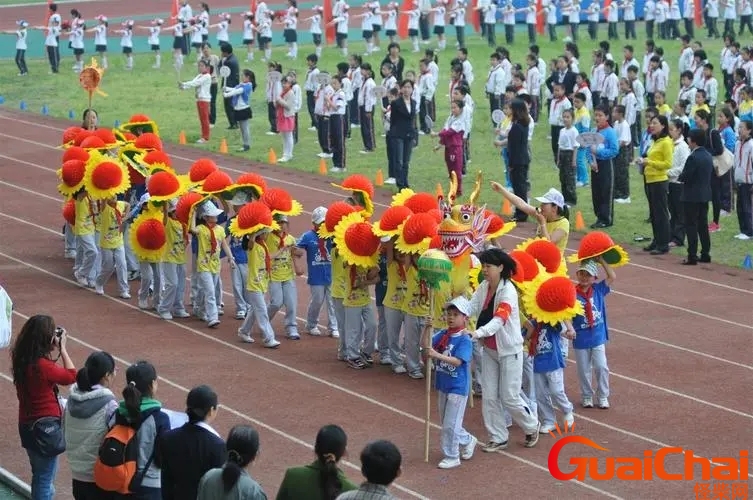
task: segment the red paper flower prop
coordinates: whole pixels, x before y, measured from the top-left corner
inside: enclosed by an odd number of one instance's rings
[[[167,246],[166,232],[163,223],[163,215],[161,211],[153,210],[148,210],[137,217],[134,221],[129,231],[129,237],[132,250],[138,259],[147,262],[159,262]]]
[[[81,146],[81,143],[87,138],[91,136],[92,136],[92,132],[88,130],[83,129],[79,129],[79,131],[76,135],[73,141],[73,145],[76,146]]]
[[[393,196],[392,206],[403,205],[409,208],[415,214],[427,212],[434,209],[439,209],[439,204],[437,199],[434,195],[427,193],[416,193],[409,189],[404,189]]]
[[[490,222],[485,235],[488,240],[494,239],[508,233],[516,226],[515,222],[506,222],[497,214],[485,208],[484,212],[485,216]]]
[[[359,212],[362,208],[353,206],[343,201],[338,201],[331,204],[328,208],[324,223],[318,228],[318,235],[322,238],[329,238],[334,236],[335,228],[342,218],[354,212]]]
[[[80,144],[80,147],[88,151],[95,150],[107,149],[105,142],[100,138],[94,135],[90,135],[84,139]]]
[[[347,264],[363,267],[373,267],[377,265],[380,240],[378,236],[373,233],[371,224],[367,222],[360,213],[354,212],[343,217],[337,225],[335,229],[334,241],[339,253]]]
[[[510,257],[516,262],[516,272],[510,277],[516,284],[524,284],[532,281],[543,271],[543,267],[539,264],[533,256],[521,250],[515,250],[509,253]]]
[[[120,144],[119,140],[116,137],[112,130],[101,128],[94,131],[94,136],[98,137],[104,142],[106,149],[112,149],[117,148]]]
[[[154,173],[147,179],[147,190],[150,196],[150,202],[160,202],[169,200],[177,197],[184,193],[188,188],[187,183],[183,182],[181,178],[169,171],[162,170]]]
[[[424,213],[431,215],[436,221],[439,225],[444,219],[443,213],[438,209],[432,209]]]
[[[629,259],[628,255],[621,246],[615,244],[611,237],[607,233],[600,231],[592,231],[584,236],[580,243],[577,254],[570,256],[567,260],[572,263],[595,258],[601,256],[610,265],[614,267],[619,267],[628,263]]]
[[[59,178],[61,182],[58,186],[58,191],[65,196],[71,196],[80,190],[84,186],[86,170],[86,163],[83,161],[75,159],[63,163],[62,167],[57,172]]]
[[[189,171],[189,178],[191,183],[201,183],[212,173],[219,170],[217,166],[211,159],[201,158],[193,163]]]
[[[206,194],[217,194],[224,191],[229,187],[233,185],[233,179],[227,174],[219,169],[210,174],[205,178],[201,188],[201,191]]]
[[[62,135],[62,146],[68,145],[74,142],[77,136],[83,129],[77,126],[72,126],[65,129]]]
[[[357,201],[363,201],[365,216],[370,217],[374,211],[374,206],[372,201],[374,196],[374,187],[371,181],[366,176],[359,174],[354,174],[345,178],[341,184],[332,183],[332,185],[341,189],[359,194],[362,199]]]
[[[239,188],[247,189],[251,189],[256,199],[259,199],[263,193],[267,188],[266,182],[262,176],[255,173],[244,173],[238,177],[235,183]]]
[[[401,227],[396,243],[396,248],[401,252],[407,254],[422,253],[429,249],[432,238],[437,234],[438,224],[435,217],[430,213],[418,213],[410,216]]]
[[[277,224],[273,219],[272,212],[268,206],[260,201],[256,201],[245,204],[240,210],[237,216],[232,221],[230,225],[230,231],[232,235],[239,238],[244,236],[253,234],[263,230],[275,230],[279,228]]]
[[[134,146],[139,149],[146,150],[162,150],[163,148],[162,142],[158,136],[153,133],[146,132],[137,137],[134,142]]]
[[[516,247],[516,250],[521,250],[532,256],[543,266],[547,273],[554,274],[563,275],[567,273],[566,264],[558,247],[550,241],[543,238],[533,238],[525,241]]]
[[[64,151],[62,158],[62,162],[64,163],[70,160],[79,160],[85,163],[89,160],[89,153],[84,149],[80,147],[76,146],[72,146]]]
[[[125,192],[130,186],[130,182],[127,168],[122,163],[115,159],[103,155],[97,152],[91,153],[90,161],[86,163],[85,188],[92,199],[108,199],[112,197]]]
[[[302,205],[297,201],[292,199],[291,195],[286,190],[279,188],[271,188],[263,192],[260,201],[269,207],[273,215],[295,216],[300,215],[303,209]]]
[[[441,237],[438,233],[432,237],[428,247],[431,249],[441,249],[442,247],[443,242]]]
[[[562,321],[571,319],[578,314],[583,314],[583,305],[577,300],[575,285],[567,276],[552,276],[546,273],[541,273],[530,285],[531,293],[523,294],[523,303],[526,313],[538,322],[555,325]]]
[[[373,224],[373,232],[380,237],[394,237],[399,233],[400,227],[412,214],[412,212],[409,208],[402,205],[390,207],[383,212],[381,219]]]
[[[150,133],[159,136],[159,131],[156,123],[144,114],[135,114],[130,117],[128,122],[121,125],[120,129],[124,132],[133,133],[131,132],[144,133]]]
[[[75,224],[75,211],[76,213],[75,204],[75,199],[68,199],[63,205],[62,210],[62,214],[65,221],[72,226]]]
[[[160,150],[153,150],[146,153],[140,160],[144,163],[150,166],[163,165],[172,169],[172,163],[171,159],[164,151]]]
[[[185,225],[189,225],[195,206],[203,201],[206,197],[200,193],[194,192],[188,192],[179,197],[176,207],[176,218]]]

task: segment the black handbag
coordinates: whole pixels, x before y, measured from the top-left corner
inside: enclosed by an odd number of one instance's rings
[[[62,422],[60,417],[50,416],[39,418],[30,424],[29,429],[32,440],[29,444],[33,446],[36,452],[47,458],[53,458],[63,453],[66,449],[64,432],[62,426]],[[54,397],[58,401],[59,391],[57,386],[53,386],[53,391]]]

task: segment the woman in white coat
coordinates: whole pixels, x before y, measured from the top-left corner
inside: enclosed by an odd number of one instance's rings
[[[537,417],[521,397],[522,376],[524,356],[517,292],[510,278],[515,273],[516,263],[507,253],[497,248],[489,248],[479,255],[484,280],[473,294],[471,301],[471,316],[476,318],[476,329],[472,336],[483,344],[481,379],[482,391],[482,413],[485,427],[490,436],[488,442],[481,448],[486,452],[497,452],[507,448],[509,435],[503,410],[508,411],[514,422],[526,432],[525,446],[531,448],[537,444],[539,437],[539,425]]]

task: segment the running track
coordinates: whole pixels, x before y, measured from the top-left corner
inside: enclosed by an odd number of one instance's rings
[[[359,481],[358,452],[369,439],[386,438],[396,442],[404,454],[404,473],[394,490],[402,498],[458,498],[535,484],[536,498],[693,498],[693,484],[680,482],[556,481],[548,474],[547,457],[554,439],[544,435],[537,449],[523,449],[521,430],[512,427],[510,448],[504,454],[479,454],[458,470],[440,471],[434,467],[439,458],[436,415],[433,419],[431,462],[423,463],[424,382],[393,375],[386,366],[360,372],[349,370],[335,359],[335,340],[305,336],[298,343],[283,339],[279,351],[238,343],[228,276],[224,278],[228,314],[218,330],[209,330],[196,319],[166,322],[136,308],[135,302],[100,296],[74,285],[70,262],[62,258],[60,198],[55,189],[61,151],[55,147],[67,122],[3,110],[0,114],[0,140],[7,145],[0,154],[0,218],[4,230],[0,245],[0,278],[16,303],[16,332],[29,314],[50,313],[70,331],[72,356],[79,367],[91,349],[109,350],[124,365],[144,357],[155,363],[162,378],[158,396],[168,408],[181,410],[189,387],[205,382],[218,390],[223,407],[215,426],[224,435],[234,423],[249,422],[261,431],[262,449],[254,474],[272,498],[286,467],[310,460],[310,445],[319,427],[332,421],[343,425],[349,435],[352,456],[344,466],[351,478]],[[612,336],[609,351],[612,391],[611,410],[576,410],[576,432],[609,449],[609,456],[643,456],[643,451],[678,445],[706,457],[735,455],[750,443],[753,414],[753,401],[746,395],[753,377],[753,333],[750,304],[753,293],[751,274],[711,264],[688,270],[675,263],[676,257],[647,258],[638,249],[628,249],[634,262],[618,270],[618,280],[608,304]],[[307,213],[291,220],[291,233],[299,234],[308,228],[311,209],[344,197],[325,177],[218,156],[220,166],[234,176],[253,169],[265,177],[269,185],[283,187],[302,203]],[[0,463],[27,481],[31,477],[15,431],[0,435]],[[0,359],[0,394],[7,403],[0,411],[0,423],[13,430],[18,414],[7,356]],[[190,147],[167,146],[177,170],[185,171],[200,154]],[[467,429],[484,440],[479,400],[466,414]],[[63,460],[58,477],[59,498],[70,498],[68,467]],[[574,368],[567,369],[567,391],[574,404],[580,399]],[[299,283],[299,318],[303,316],[309,296],[303,278]],[[511,248],[533,230],[524,226],[505,238]],[[376,218],[389,203],[389,193],[378,191]],[[559,462],[566,471],[568,457],[584,450],[564,449]],[[669,460],[669,467],[678,470],[679,460]],[[274,324],[281,332],[279,315]]]

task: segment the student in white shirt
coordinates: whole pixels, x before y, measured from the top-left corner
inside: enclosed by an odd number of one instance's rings
[[[557,149],[556,164],[559,170],[559,177],[562,193],[566,204],[573,206],[577,205],[576,180],[576,153],[579,146],[577,139],[579,134],[577,129],[573,126],[574,118],[574,114],[572,109],[564,109],[561,114],[563,128],[561,128],[557,142]]]
[[[539,73],[537,56],[529,53],[526,59],[528,67],[525,78],[526,78],[526,89],[531,98],[531,110],[533,121],[537,123],[539,115],[541,86],[542,84],[541,74]]]
[[[616,203],[626,204],[630,202],[629,165],[632,159],[633,143],[629,125],[625,118],[626,110],[624,105],[615,105],[612,112],[613,127],[617,136],[619,150],[617,156],[613,159],[614,169],[614,181],[613,198]]]
[[[151,21],[150,26],[135,26],[136,29],[147,30],[149,34],[147,42],[149,45],[151,50],[155,57],[155,61],[152,67],[154,69],[159,69],[161,65],[160,38],[160,35],[164,22],[161,18],[157,18]],[[178,49],[178,53],[181,57],[181,66],[182,64],[182,56]]]
[[[377,100],[374,91],[376,85],[373,78],[374,73],[370,63],[363,63],[361,66],[362,84],[358,94],[358,103],[360,115],[360,124],[361,132],[364,148],[361,152],[365,154],[373,152],[375,148],[374,123],[374,113]]]
[[[707,27],[708,33],[708,37],[719,38],[720,35],[718,31],[717,24],[719,16],[719,0],[707,0],[704,8]]]
[[[121,40],[120,44],[126,60],[126,64],[125,69],[130,70],[133,68],[133,31],[134,21],[128,20],[122,23],[123,29],[115,31],[121,34]]]
[[[734,25],[737,17],[736,6],[736,0],[722,0],[721,4],[724,9],[724,28],[723,33],[735,33]]]
[[[436,87],[434,79],[429,69],[429,62],[426,58],[420,61],[420,73],[416,87],[419,97],[419,129],[420,133],[425,134],[431,133],[431,128],[427,125],[426,118],[429,117],[433,123],[436,119],[436,107],[434,95],[436,91]]]
[[[482,24],[482,34],[486,35],[488,47],[496,47],[496,26],[497,20],[496,16],[498,7],[496,3],[491,0],[479,0],[475,10],[483,15]]]
[[[288,51],[287,56],[293,59],[297,58],[298,48],[298,39],[297,35],[298,19],[299,14],[296,0],[288,0],[289,6],[282,20],[284,28],[283,34],[285,41],[288,45]]]
[[[107,17],[103,15],[99,15],[96,19],[98,23],[95,27],[85,31],[94,33],[95,52],[100,56],[100,64],[103,69],[107,69],[108,65],[106,53],[107,53],[107,37],[108,21]]]
[[[547,29],[550,41],[553,42],[557,40],[556,28],[557,24],[557,8],[556,4],[554,0],[545,0],[543,4],[543,15],[546,15],[546,21]]]
[[[61,16],[57,11],[58,5],[54,3],[48,3],[48,12],[49,16],[46,28],[42,27],[36,29],[43,29],[50,28],[54,26],[61,30],[62,20]],[[55,36],[56,44],[54,45],[55,63],[55,68],[59,67],[60,58],[59,47],[59,42],[60,32]],[[51,46],[45,42],[45,47]]]
[[[683,3],[682,13],[686,34],[690,39],[694,38],[695,10],[695,0],[684,0]]]
[[[248,11],[243,14],[244,19],[242,29],[242,43],[247,49],[246,61],[249,62],[254,60],[254,55],[253,51],[254,45],[254,33],[255,29],[254,22],[254,13]]]
[[[714,67],[712,63],[706,63],[703,67],[703,73],[702,88],[706,93],[706,102],[710,108],[711,120],[711,127],[715,127],[715,111],[718,101],[718,82],[713,75]]]
[[[297,74],[295,70],[289,70],[286,76],[290,79],[292,84],[291,91],[294,96],[294,110],[295,112],[293,137],[294,135],[294,144],[297,144],[299,139],[299,113],[302,107],[303,99],[303,91],[297,80]]]
[[[499,53],[495,52],[490,55],[490,64],[491,68],[489,72],[485,86],[485,91],[488,97],[490,105],[490,113],[494,113],[494,110],[501,109],[503,97],[506,86],[506,76],[502,64],[502,58]]]
[[[191,88],[195,88],[197,109],[201,128],[201,137],[197,140],[197,144],[202,144],[208,142],[210,138],[210,127],[209,116],[211,97],[211,93],[210,88],[212,79],[211,75],[212,69],[203,59],[198,62],[198,68],[199,74],[192,80],[185,82],[179,83],[179,89],[184,90]]]
[[[623,11],[623,18],[625,26],[625,39],[628,40],[631,38],[635,40],[637,38],[635,28],[636,17],[635,8],[635,4],[633,0],[626,0],[619,6]]]
[[[736,143],[733,167],[734,182],[737,186],[737,198],[736,209],[740,231],[734,238],[741,240],[749,240],[753,238],[753,209],[752,205],[753,195],[753,122],[744,119],[739,126],[739,139]]]
[[[343,5],[341,8],[341,13],[332,19],[328,25],[336,25],[336,44],[341,50],[343,56],[348,56],[348,43],[347,43],[349,28],[349,14],[347,5]]]
[[[634,67],[628,68],[628,79],[636,100],[636,118],[633,130],[634,146],[638,147],[638,142],[642,132],[642,115],[645,108],[645,89],[643,84],[638,77],[638,68]]]
[[[52,21],[50,26],[46,27],[42,26],[36,26],[35,29],[41,30],[45,31],[45,46],[50,66],[50,74],[57,74],[59,71],[59,52],[58,41],[61,31],[59,23]]]
[[[604,82],[600,95],[601,104],[607,106],[611,109],[612,106],[616,104],[619,91],[619,85],[618,78],[614,72],[615,62],[607,59],[604,64],[605,75]]]
[[[347,100],[346,95],[343,89],[343,82],[344,78],[340,75],[335,75],[332,79],[330,85],[333,91],[331,94],[326,97],[325,107],[329,117],[329,143],[332,154],[333,167],[331,171],[341,173],[346,171],[346,148],[345,133],[347,125],[347,119],[346,115],[347,105]]]
[[[450,19],[451,23],[455,28],[458,49],[466,49],[465,40],[466,16],[467,9],[466,8],[466,0],[455,0],[455,5],[450,14]]]
[[[19,70],[18,76],[24,76],[28,74],[28,70],[25,59],[25,53],[27,49],[27,29],[29,25],[25,20],[20,20],[16,22],[18,28],[14,31],[10,30],[6,31],[0,31],[0,34],[14,35],[16,38],[16,42],[15,46],[16,50],[15,62]]]
[[[317,57],[321,57],[322,51],[322,18],[323,8],[320,6],[314,6],[312,15],[304,20],[309,22],[309,31],[312,37],[313,42],[315,46],[315,53]]]
[[[251,117],[250,99],[252,94],[256,87],[256,81],[254,73],[247,69],[242,71],[242,81],[237,87],[223,89],[223,98],[232,98],[235,119],[239,126],[241,135],[242,145],[238,152],[245,152],[250,150],[250,126],[249,121]]]
[[[646,98],[649,106],[654,106],[654,94],[659,91],[663,91],[666,92],[666,88],[667,80],[663,70],[661,67],[661,61],[658,55],[654,55],[650,61],[650,65],[646,80]]]
[[[596,41],[598,37],[598,25],[600,20],[601,12],[600,4],[599,0],[592,0],[586,9],[585,12],[587,19],[587,30],[591,41]]]
[[[71,49],[73,50],[75,61],[73,68],[75,72],[80,73],[83,69],[83,55],[85,50],[84,47],[84,21],[77,17],[72,23],[70,33],[70,39]]]
[[[572,105],[570,101],[566,96],[565,87],[560,83],[553,83],[553,98],[550,104],[549,114],[549,118],[551,141],[551,146],[555,164],[557,165],[559,142],[559,135],[564,126],[562,114],[566,109],[572,109]]]
[[[218,44],[225,42],[230,42],[229,35],[229,29],[232,22],[231,15],[227,13],[223,13],[218,16],[220,20],[218,23],[212,25],[208,25],[206,29],[213,28],[217,28],[216,39]],[[252,32],[248,34],[252,37]]]
[[[606,9],[606,18],[608,25],[608,40],[615,40],[619,39],[618,32],[619,10],[619,6],[618,2],[612,2]]]
[[[263,52],[263,61],[270,61],[272,52],[271,46],[272,36],[272,19],[273,13],[270,11],[266,11],[265,16],[257,19],[259,23],[253,28],[258,32],[259,50]]]
[[[740,25],[738,36],[742,36],[743,35],[745,28],[747,25],[750,34],[753,35],[753,2],[750,0],[741,0]]]
[[[433,31],[437,38],[438,46],[439,50],[444,50],[446,47],[445,28],[446,18],[446,0],[437,0],[437,6],[431,9],[433,13]]]

